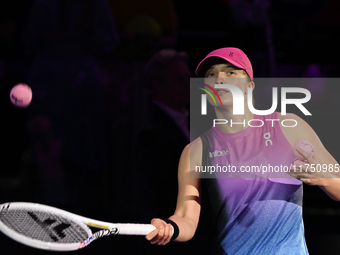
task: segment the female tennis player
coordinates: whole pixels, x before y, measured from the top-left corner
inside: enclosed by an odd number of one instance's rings
[[[244,52],[236,48],[222,48],[210,52],[199,64],[196,70],[197,75],[205,78],[205,83],[213,87],[217,84],[232,84],[241,89],[245,99],[245,115],[233,115],[233,100],[230,90],[215,88],[223,104],[213,104],[217,119],[225,119],[235,123],[247,123],[244,125],[219,124],[209,130],[185,147],[180,159],[178,172],[179,186],[177,205],[175,212],[169,219],[154,219],[150,222],[157,228],[145,237],[153,244],[164,245],[173,240],[181,242],[190,240],[194,235],[199,222],[203,182],[209,199],[212,215],[216,228],[216,243],[211,254],[243,255],[248,254],[309,254],[305,241],[302,214],[302,183],[319,186],[334,200],[340,201],[340,178],[334,178],[339,165],[322,144],[315,132],[305,121],[293,114],[284,115],[278,112],[263,116],[254,115],[248,108],[246,97],[249,88],[254,89],[252,65]],[[260,177],[255,173],[245,173],[241,172],[243,166],[290,166],[294,160],[293,147],[298,140],[308,140],[315,147],[313,156],[301,149],[296,149],[306,160],[309,165],[320,165],[327,164],[328,168],[327,172],[311,171],[307,164],[299,168],[289,167],[288,173],[268,173]],[[198,167],[207,166],[232,166],[234,171],[215,173],[214,178],[204,179],[191,177],[189,172],[196,172]],[[294,127],[284,127],[281,122],[292,118],[299,124]],[[264,124],[260,127],[252,127],[248,125],[253,119],[262,120]]]

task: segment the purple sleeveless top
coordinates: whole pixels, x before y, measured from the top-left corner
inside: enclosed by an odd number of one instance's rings
[[[253,121],[253,126],[260,126],[263,122],[263,127],[249,127],[242,131],[235,133],[224,133],[217,127],[213,127],[201,136],[203,144],[203,158],[202,169],[206,166],[215,167],[213,172],[202,174],[203,182],[206,190],[217,232],[217,245],[215,254],[239,255],[256,254],[267,255],[308,254],[304,236],[304,229],[302,217],[302,182],[293,178],[283,171],[289,169],[294,160],[293,149],[285,137],[277,120],[277,111],[270,115],[262,116],[255,115],[254,119],[263,121]]]

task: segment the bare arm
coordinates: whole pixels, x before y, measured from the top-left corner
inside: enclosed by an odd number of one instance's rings
[[[196,165],[201,165],[202,157],[202,143],[200,139],[198,139],[186,146],[182,153],[179,164],[178,175],[179,188],[175,213],[169,218],[178,225],[179,231],[179,236],[174,240],[181,242],[188,241],[193,237],[198,225],[201,207],[200,203],[201,201],[200,190],[200,179],[190,177],[190,171],[195,168]],[[145,239],[149,240],[152,244],[164,245],[169,242],[173,233],[171,224],[166,224],[162,219],[153,219],[151,223],[156,226],[156,229],[147,235]]]
[[[334,159],[332,155],[328,152],[315,132],[306,122],[299,117],[293,114],[288,114],[285,116],[279,115],[280,120],[287,119],[293,119],[297,121],[298,125],[295,127],[282,127],[283,132],[288,140],[292,146],[299,140],[307,140],[312,143],[314,148],[314,152],[312,156],[299,148],[298,152],[305,157],[309,164],[320,165],[327,164],[325,165],[333,167],[333,172],[329,167],[327,172],[308,171],[312,168],[308,167],[309,168],[304,167],[302,172],[298,171],[289,173],[294,177],[299,179],[305,183],[309,185],[316,185],[320,187],[329,197],[336,201],[340,201],[340,178],[339,171],[335,172],[334,170],[335,166],[339,166],[338,162]]]

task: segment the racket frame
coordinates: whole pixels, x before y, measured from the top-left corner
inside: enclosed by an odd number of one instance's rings
[[[95,240],[101,237],[111,235],[146,235],[156,228],[150,224],[133,224],[111,223],[81,216],[61,209],[46,205],[34,203],[20,202],[12,202],[10,203],[5,203],[0,205],[0,213],[4,210],[21,209],[35,211],[39,209],[39,211],[46,211],[60,216],[80,226],[85,231],[88,236],[89,237],[81,242],[67,243],[47,242],[31,238],[15,231],[6,226],[2,221],[0,216],[0,231],[9,237],[16,241],[24,244],[28,246],[40,249],[58,251],[68,251],[77,250],[85,247]],[[103,229],[94,233],[93,233],[88,226],[100,229]]]

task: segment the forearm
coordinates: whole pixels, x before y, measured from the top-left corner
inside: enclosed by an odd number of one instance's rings
[[[340,201],[340,178],[338,177],[334,178],[325,178],[322,183],[323,184],[318,186],[331,198],[336,201]]]
[[[172,221],[168,223],[161,219],[154,219],[150,222],[157,228],[155,230],[149,233],[145,238],[153,244],[164,245],[171,241],[173,236],[172,228],[177,225],[178,229],[178,236],[172,239],[179,242],[184,242],[189,240],[194,236],[199,220],[201,207],[200,202],[200,178],[190,178],[190,165],[201,165],[202,146],[201,141],[197,139],[184,149],[180,159],[178,176],[179,184],[176,209],[174,215],[168,218]],[[190,146],[193,146],[191,152],[190,151]]]

